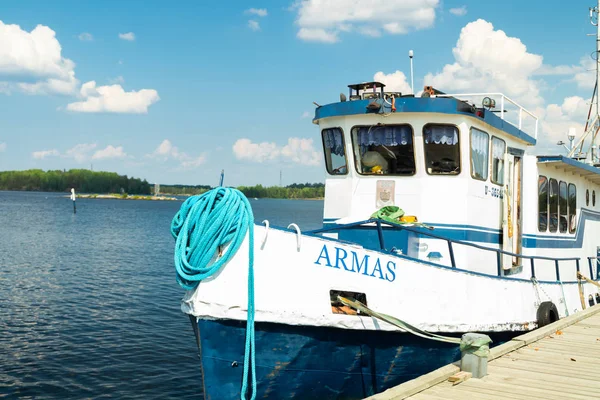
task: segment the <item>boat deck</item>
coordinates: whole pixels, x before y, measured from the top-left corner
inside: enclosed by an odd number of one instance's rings
[[[600,304],[575,314],[547,326],[517,337],[506,343],[491,349],[490,360],[488,364],[488,375],[481,379],[472,378],[454,385],[447,380],[461,370],[456,362],[369,398],[375,400],[400,400],[479,399],[483,400],[508,399],[543,399],[547,400],[580,399],[600,398]]]

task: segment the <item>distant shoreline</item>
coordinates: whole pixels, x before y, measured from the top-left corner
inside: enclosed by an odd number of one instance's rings
[[[76,194],[76,198],[89,199],[106,199],[129,200],[140,200],[163,201],[177,201],[178,199],[174,197],[159,196],[145,195],[130,195],[122,194],[124,195],[114,194]],[[71,197],[67,195],[66,197]]]

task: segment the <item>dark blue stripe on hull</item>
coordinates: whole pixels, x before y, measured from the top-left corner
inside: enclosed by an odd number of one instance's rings
[[[256,357],[258,392],[257,398],[278,398],[359,399],[377,393],[428,372],[458,359],[460,353],[457,345],[437,342],[402,333],[348,330],[334,328],[294,326],[266,323],[256,323]],[[245,338],[245,322],[200,320],[198,324],[200,332],[201,352],[205,398],[215,400],[239,399],[242,379]],[[513,335],[505,335],[504,341],[508,339]]]

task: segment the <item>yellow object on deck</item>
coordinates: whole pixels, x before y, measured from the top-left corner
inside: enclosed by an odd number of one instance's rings
[[[418,222],[417,217],[415,216],[411,216],[405,215],[399,218],[401,222],[410,223]]]

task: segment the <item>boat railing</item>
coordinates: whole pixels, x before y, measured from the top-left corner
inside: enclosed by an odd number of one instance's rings
[[[596,256],[598,257],[588,257],[588,261],[590,274],[590,279],[597,280],[600,276],[598,276],[594,277],[593,270],[594,272],[593,264],[593,260],[595,260],[597,264],[597,266],[600,266],[600,256]],[[599,275],[599,272],[597,267],[596,270],[596,274]]]
[[[465,98],[475,98],[495,96],[500,96],[500,108],[499,110],[501,119],[506,120],[505,115],[507,111],[506,107],[507,103],[514,105],[518,110],[518,121],[515,123],[508,120],[506,121],[522,130],[523,128],[523,121],[528,116],[534,120],[535,127],[534,128],[534,136],[537,141],[538,133],[538,119],[536,115],[529,111],[512,99],[502,93],[460,93],[458,94],[435,94],[430,97],[442,97]]]
[[[576,271],[580,273],[580,257],[550,257],[534,255],[529,255],[513,253],[505,250],[492,248],[461,240],[451,239],[431,232],[426,228],[412,226],[408,226],[378,219],[370,219],[368,220],[360,221],[312,230],[306,233],[313,235],[337,231],[370,224],[375,224],[378,234],[379,245],[381,250],[387,252],[392,252],[385,247],[384,231],[383,226],[385,225],[415,233],[424,236],[446,241],[448,246],[451,268],[457,268],[454,253],[454,245],[461,245],[487,251],[496,253],[497,272],[497,276],[505,276],[502,266],[502,255],[506,255],[519,258],[530,260],[531,279],[536,279],[536,271],[535,260],[542,260],[554,262],[556,281],[561,281],[559,263],[562,262],[575,262]],[[593,266],[592,259],[600,260],[600,257],[589,257],[588,260],[590,271],[590,279],[594,279]],[[417,257],[403,256],[420,261]]]

